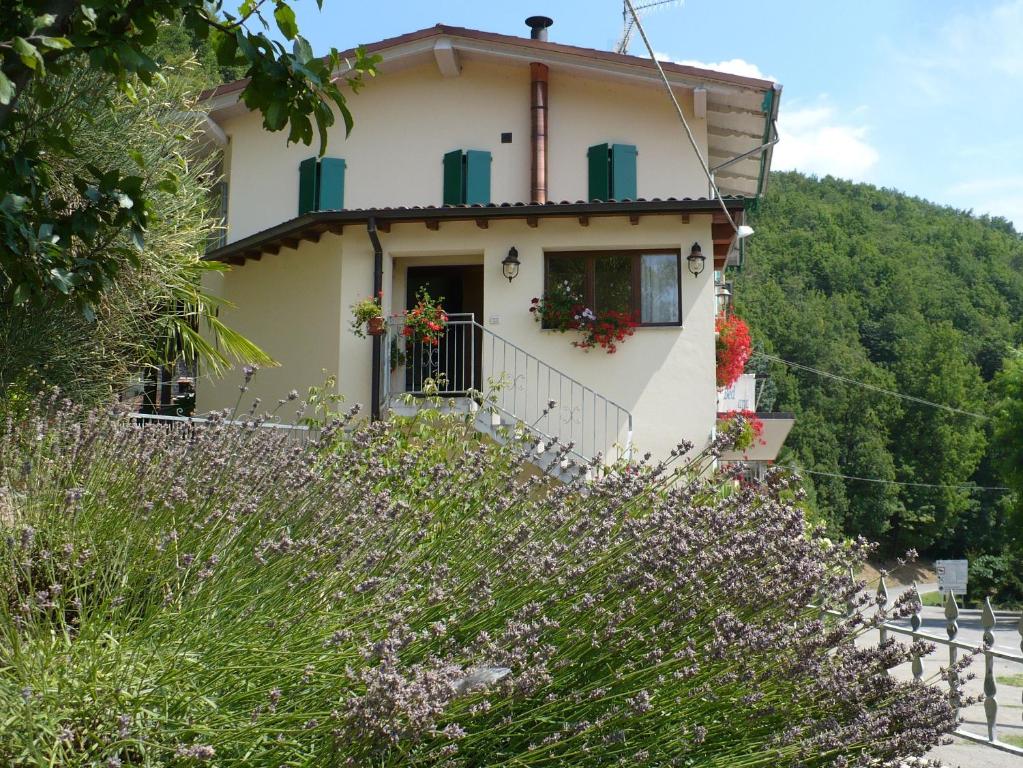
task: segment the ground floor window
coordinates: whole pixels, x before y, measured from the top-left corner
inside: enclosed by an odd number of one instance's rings
[[[569,293],[577,302],[598,315],[610,311],[627,313],[643,326],[681,325],[681,252],[677,250],[629,250],[623,251],[549,252],[545,254],[545,293]]]

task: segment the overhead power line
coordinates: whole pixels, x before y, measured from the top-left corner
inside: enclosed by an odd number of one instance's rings
[[[987,415],[972,412],[884,388],[871,384],[783,359],[779,357],[760,352],[754,352],[753,355],[794,368],[810,372],[823,377],[862,387],[879,393],[924,405],[960,415],[964,415],[980,419],[989,419]]]
[[[845,474],[806,469],[791,465],[777,465],[783,468],[799,473],[839,478],[844,479],[882,484],[939,489],[946,489],[966,491],[1008,491],[1012,489],[1002,486],[979,486],[967,484],[938,484],[893,480],[845,475]]]

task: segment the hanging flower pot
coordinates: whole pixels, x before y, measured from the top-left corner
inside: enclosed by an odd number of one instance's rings
[[[362,299],[352,306],[352,319],[350,326],[355,336],[364,337],[368,335],[381,335],[384,331],[384,320],[381,306],[382,290],[376,297]]]

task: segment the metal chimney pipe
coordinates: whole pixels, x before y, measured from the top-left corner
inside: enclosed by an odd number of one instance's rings
[[[526,25],[531,28],[531,39],[545,41],[547,41],[548,37],[547,28],[554,24],[553,19],[543,16],[530,16],[525,21]]]
[[[530,199],[532,203],[547,203],[547,186],[546,182],[547,166],[547,148],[546,144],[547,130],[548,79],[549,71],[547,65],[535,62],[530,64],[531,78],[531,147],[532,151],[531,168],[531,186]]]

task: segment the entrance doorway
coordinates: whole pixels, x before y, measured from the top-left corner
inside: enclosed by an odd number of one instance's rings
[[[409,310],[415,306],[419,292],[424,289],[434,300],[439,302],[449,317],[449,323],[437,346],[409,343],[406,350],[406,391],[421,392],[427,379],[432,379],[438,386],[440,393],[450,396],[464,396],[467,391],[481,389],[482,352],[482,337],[474,323],[481,322],[483,311],[483,265],[463,265],[411,267],[407,268],[405,305]]]

